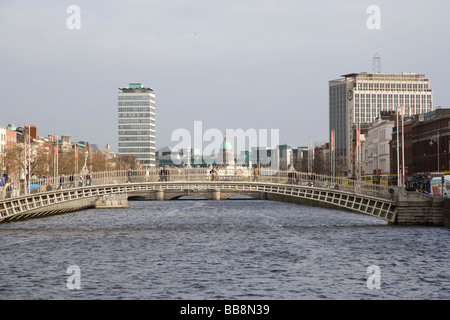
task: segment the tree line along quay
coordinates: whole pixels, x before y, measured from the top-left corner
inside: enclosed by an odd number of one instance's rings
[[[32,181],[47,180],[54,183],[62,177],[70,182],[71,175],[76,186],[81,175],[85,180],[87,172],[99,172],[111,170],[118,170],[128,168],[135,169],[139,168],[139,164],[134,156],[123,156],[119,158],[111,150],[109,144],[104,148],[100,148],[96,145],[85,141],[72,141],[71,136],[66,135],[59,137],[52,135],[45,137],[38,136],[36,126],[31,126],[16,127],[11,124],[2,131],[0,126],[1,139],[4,143],[0,149],[0,160],[1,174],[0,187],[5,187],[10,184],[28,184]]]

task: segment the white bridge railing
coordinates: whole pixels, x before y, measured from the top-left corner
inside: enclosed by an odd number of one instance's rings
[[[394,189],[389,187],[371,184],[343,177],[337,177],[292,171],[282,171],[265,168],[261,168],[256,175],[251,168],[236,167],[237,168],[220,169],[216,172],[211,172],[211,168],[171,168],[163,173],[160,168],[95,172],[90,174],[59,175],[55,177],[43,177],[39,179],[32,179],[26,184],[22,182],[11,183],[7,181],[0,189],[0,200],[14,198],[26,195],[35,194],[51,191],[81,188],[86,186],[111,185],[127,183],[136,183],[174,181],[226,181],[259,182],[306,186],[314,187],[322,189],[332,189],[345,191],[360,195],[367,195],[372,197],[394,200]]]
[[[388,188],[376,185],[368,185],[346,178],[335,178],[291,171],[272,171],[264,168],[259,174],[253,174],[251,170],[241,168],[237,169],[220,170],[213,172],[208,169],[194,168],[196,169],[171,169],[169,173],[157,170],[113,171],[92,173],[90,177],[77,175],[72,178],[60,175],[57,179],[49,178],[33,180],[28,186],[17,184],[10,184],[3,187],[0,202],[0,223],[10,221],[38,217],[84,209],[92,206],[95,201],[100,197],[119,194],[155,193],[157,201],[163,195],[160,191],[168,190],[183,193],[192,191],[197,192],[213,192],[217,198],[219,191],[243,193],[252,192],[258,192],[284,199],[283,197],[304,199],[363,213],[392,222],[396,219],[396,204]]]

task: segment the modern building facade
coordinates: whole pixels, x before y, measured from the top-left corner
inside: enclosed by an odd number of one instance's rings
[[[287,144],[283,144],[278,146],[279,158],[279,169],[282,170],[288,170],[292,165],[293,167],[293,153],[292,146],[291,146]]]
[[[400,74],[362,73],[345,74],[339,79],[329,81],[329,118],[330,140],[332,142],[332,130],[334,134],[334,166],[338,175],[358,175],[355,156],[355,141],[358,141],[356,128],[374,122],[380,115],[382,111],[396,111],[403,107],[403,112],[408,115],[423,114],[433,110],[433,97],[429,79],[422,74],[404,73]]]
[[[366,153],[365,162],[366,166],[366,170],[365,174],[391,174],[390,148],[390,144],[392,137],[392,133],[395,123],[393,120],[378,118],[367,131],[366,138],[365,149]]]
[[[311,149],[307,147],[298,147],[293,149],[293,158],[294,168],[299,171],[308,172],[306,171],[311,171],[311,165],[309,164],[314,155],[314,149]]]
[[[156,155],[155,106],[155,94],[153,89],[146,87],[141,83],[130,83],[128,87],[118,88],[122,91],[118,93],[118,156],[134,156],[140,163],[143,167],[155,167],[156,163]]]
[[[330,175],[331,171],[330,162],[330,152],[329,143],[324,143],[316,147],[313,150],[313,155],[314,155],[312,171],[319,174]]]
[[[251,147],[250,153],[249,156],[250,161],[248,162],[250,163],[252,167],[257,166],[265,167],[269,167],[271,164],[272,156],[272,152],[275,152],[269,147]]]

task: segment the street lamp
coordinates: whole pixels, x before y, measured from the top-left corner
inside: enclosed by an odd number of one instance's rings
[[[397,120],[396,124],[397,138],[397,167],[398,181],[398,185],[404,185],[405,166],[404,141],[404,106],[402,106],[398,105],[396,109]],[[401,172],[400,169],[400,159],[399,142],[400,144],[399,135],[399,112],[401,117],[401,118],[402,142],[402,159]]]
[[[83,167],[81,171],[84,173],[82,174],[86,174],[88,172],[87,165],[87,161],[89,153],[86,149],[85,154],[85,162]]]
[[[440,160],[439,156],[440,158],[439,151],[440,151],[439,144],[439,136],[433,136],[430,140],[430,146],[432,146],[434,142],[435,144],[437,141],[437,156],[438,168],[438,172],[440,172]]]

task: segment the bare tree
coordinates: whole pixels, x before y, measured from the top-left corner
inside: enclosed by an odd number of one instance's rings
[[[10,177],[14,176],[19,178],[20,174],[24,172],[25,166],[24,148],[23,144],[18,144],[14,145],[7,145],[6,150],[3,154],[3,161],[6,174]]]
[[[139,162],[135,156],[131,155],[123,155],[118,158],[119,165],[121,169],[126,169],[130,168],[133,170],[138,169],[139,167]]]

